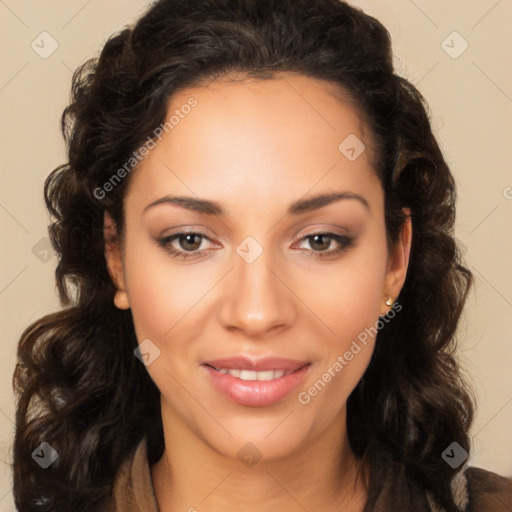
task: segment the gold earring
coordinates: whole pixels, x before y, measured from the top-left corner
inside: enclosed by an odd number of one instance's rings
[[[115,305],[118,309],[123,309],[121,310],[129,309],[130,307],[127,293],[124,291],[119,290],[115,293],[113,301]]]
[[[386,301],[385,302],[386,305],[388,306],[392,306],[394,302],[394,299],[390,296],[388,296]]]

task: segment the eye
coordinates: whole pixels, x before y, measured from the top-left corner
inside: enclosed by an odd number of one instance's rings
[[[196,232],[182,232],[176,234],[158,239],[158,245],[165,248],[170,254],[177,258],[184,259],[200,257],[206,250],[204,249],[198,250],[204,239],[211,240],[206,235]],[[175,244],[172,242],[178,242]],[[177,244],[180,247],[176,247]]]
[[[324,258],[324,257],[338,254],[344,251],[353,244],[354,238],[333,233],[323,232],[319,232],[302,237],[301,242],[307,241],[312,249],[306,249],[312,257]],[[337,245],[334,249],[330,249],[334,240]]]

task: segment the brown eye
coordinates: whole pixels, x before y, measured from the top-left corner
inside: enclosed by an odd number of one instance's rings
[[[168,253],[177,258],[183,259],[201,257],[206,251],[206,249],[198,249],[201,247],[203,240],[209,240],[209,237],[201,233],[191,232],[183,232],[164,237],[157,240],[158,245],[164,248]]]
[[[332,239],[329,235],[325,234],[317,234],[307,237],[310,241],[310,245],[314,251],[322,251],[326,250],[330,247]]]
[[[198,249],[201,244],[202,238],[200,234],[194,233],[187,233],[185,234],[180,234],[177,240],[181,248],[187,251],[193,251]]]
[[[344,236],[333,233],[314,233],[301,238],[301,243],[307,241],[311,249],[304,248],[311,256],[321,258],[332,256],[343,252],[353,244],[354,240],[352,237]],[[333,241],[336,243],[337,247],[331,248]]]

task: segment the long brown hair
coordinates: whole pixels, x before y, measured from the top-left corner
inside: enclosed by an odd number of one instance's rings
[[[405,206],[411,209],[413,232],[411,255],[406,281],[398,299],[403,311],[382,329],[370,365],[348,400],[348,433],[352,450],[370,464],[369,496],[365,511],[370,512],[379,498],[391,510],[403,505],[414,510],[414,488],[429,492],[447,512],[458,511],[449,486],[457,472],[442,460],[441,452],[454,440],[469,452],[468,430],[473,416],[472,396],[462,378],[454,353],[454,335],[473,276],[463,264],[453,235],[456,195],[454,180],[431,130],[426,102],[413,85],[394,73],[389,33],[377,20],[338,0],[159,0],[133,25],[110,37],[98,57],[85,62],[73,75],[72,100],[62,115],[62,131],[68,148],[68,161],[51,172],[45,183],[45,201],[53,220],[48,231],[59,258],[55,276],[63,309],[40,319],[26,329],[20,339],[14,381],[17,397],[16,430],[14,449],[14,493],[18,511],[100,511],[106,508],[119,467],[145,436],[151,462],[159,459],[164,449],[158,390],[133,352],[137,345],[131,313],[113,307],[114,288],[105,265],[103,219],[107,210],[123,232],[123,196],[130,179],[130,172],[106,192],[104,187],[165,120],[167,101],[175,91],[235,71],[268,79],[280,71],[293,71],[340,85],[357,105],[375,140],[376,170],[385,191],[385,219],[389,244],[396,244]],[[45,470],[33,461],[30,453],[44,441],[58,452],[58,459]],[[391,475],[394,483],[387,496],[379,496],[384,480]]]

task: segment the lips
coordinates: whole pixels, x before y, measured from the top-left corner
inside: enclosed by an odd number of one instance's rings
[[[206,361],[203,365],[216,389],[229,399],[237,404],[256,407],[266,406],[276,403],[288,395],[304,378],[308,372],[311,364],[310,362],[283,358],[266,358],[255,360],[245,357],[232,357]]]
[[[254,360],[243,356],[241,357],[233,357],[211,360],[204,363],[217,369],[221,368],[259,371],[272,370],[296,370],[309,363],[308,361],[303,361],[284,358],[265,358]]]

